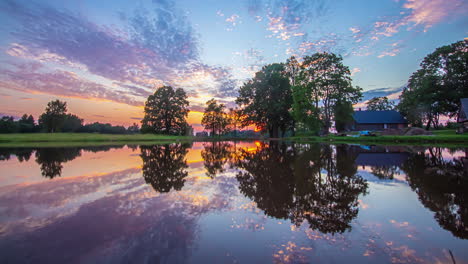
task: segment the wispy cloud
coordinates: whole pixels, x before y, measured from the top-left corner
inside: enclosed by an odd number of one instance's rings
[[[24,80],[12,69],[1,69],[4,77],[3,82],[8,88],[71,96],[98,98],[126,103],[133,105],[140,105],[142,101],[154,88],[164,84],[193,89],[202,84],[197,82],[200,72],[213,76],[213,81],[209,93],[216,93],[235,88],[231,86],[227,87],[231,77],[226,68],[204,64],[200,61],[197,35],[183,13],[177,9],[172,1],[154,1],[152,10],[136,9],[132,15],[119,15],[124,27],[102,26],[89,21],[86,17],[63,9],[59,9],[40,3],[23,3],[7,0],[0,4],[1,9],[19,24],[11,30],[11,35],[15,40],[5,52],[13,58],[21,58],[30,62],[21,64],[25,71]],[[105,82],[97,80],[91,76],[97,76]],[[180,78],[181,74],[187,75],[184,79]],[[50,82],[49,89],[46,82]],[[43,67],[41,71],[36,70]]]

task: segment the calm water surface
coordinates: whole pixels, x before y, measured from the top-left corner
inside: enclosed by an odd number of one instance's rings
[[[468,150],[425,147],[300,144],[273,142],[199,142],[191,144],[176,144],[145,146],[65,148],[0,148],[0,263],[312,263],[468,263]]]

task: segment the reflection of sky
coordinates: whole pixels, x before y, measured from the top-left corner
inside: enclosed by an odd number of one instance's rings
[[[463,0],[341,1],[273,0],[225,1],[157,0],[127,1],[39,1],[5,0],[0,5],[0,101],[0,113],[18,116],[26,112],[38,117],[47,102],[54,98],[68,100],[70,111],[90,122],[97,121],[128,125],[141,119],[143,101],[156,87],[166,84],[184,88],[189,93],[192,112],[189,117],[190,124],[199,124],[201,110],[208,99],[214,97],[230,105],[240,85],[264,64],[284,61],[291,55],[302,56],[316,52],[328,51],[341,54],[352,72],[354,83],[368,90],[386,91],[393,98],[415,70],[423,57],[438,47],[467,38],[466,28],[468,4]]]
[[[237,170],[226,165],[226,171],[211,179],[206,177],[201,155],[204,143],[195,143],[186,156],[189,174],[182,190],[165,193],[156,193],[144,180],[141,174],[141,160],[138,149],[134,150],[126,147],[105,152],[83,152],[81,156],[64,164],[62,176],[49,180],[40,176],[39,168],[32,158],[28,163],[19,163],[15,158],[0,162],[1,179],[0,198],[0,262],[5,263],[15,256],[23,256],[32,262],[63,263],[78,259],[83,262],[143,262],[150,261],[163,263],[186,262],[202,263],[213,262],[299,263],[308,262],[331,262],[416,263],[429,262],[450,263],[449,248],[459,263],[465,263],[468,258],[466,250],[467,240],[457,239],[438,225],[431,212],[421,205],[415,192],[402,180],[380,180],[367,170],[358,170],[359,174],[368,179],[369,187],[367,195],[359,195],[359,216],[351,222],[351,232],[332,235],[309,229],[308,222],[297,227],[285,219],[277,219],[266,216],[255,204],[240,193],[235,175]],[[248,149],[254,147],[255,143],[239,143],[238,147]],[[451,154],[444,150],[444,157],[449,158]]]

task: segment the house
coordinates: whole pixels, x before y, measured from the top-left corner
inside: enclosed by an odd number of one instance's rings
[[[461,101],[460,108],[457,118],[457,122],[461,124],[462,126],[459,130],[459,132],[464,133],[462,132],[468,131],[468,98],[463,98],[459,101]]]
[[[204,131],[200,131],[202,132],[197,132],[196,135],[196,137],[208,137],[208,132]]]
[[[379,131],[389,129],[399,129],[403,128],[408,127],[408,123],[406,119],[398,112],[394,110],[378,111],[363,111],[359,110],[354,112],[353,117],[354,121],[352,123],[350,127],[351,130],[356,131],[366,130]]]

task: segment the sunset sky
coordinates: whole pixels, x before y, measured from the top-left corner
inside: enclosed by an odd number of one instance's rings
[[[352,1],[298,0],[182,1],[161,0],[135,1],[103,0],[51,1],[18,1],[0,0],[0,115],[20,116],[24,113],[32,113],[36,118],[44,109],[47,102],[57,98],[68,102],[69,112],[79,115],[87,122],[107,122],[126,126],[141,120],[145,98],[162,84],[185,88],[189,96],[190,108],[189,122],[198,130],[205,101],[213,97],[231,106],[240,85],[267,63],[284,62],[292,55],[301,56],[320,51],[328,51],[341,54],[352,72],[354,84],[368,91],[375,90],[390,94],[398,92],[418,66],[422,58],[437,47],[468,38],[468,0],[360,0]]]

